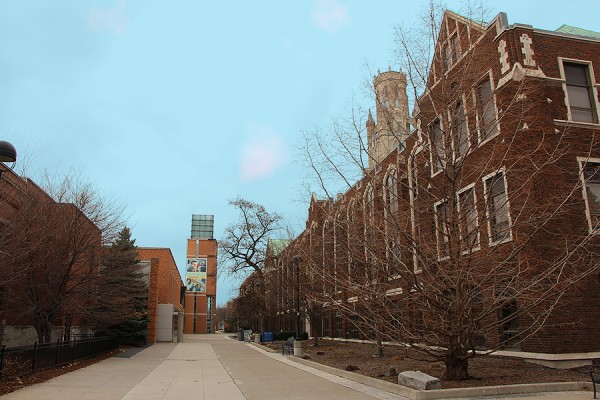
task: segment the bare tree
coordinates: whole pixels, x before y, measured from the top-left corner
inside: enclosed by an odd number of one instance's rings
[[[69,175],[58,183],[46,178],[43,190],[29,180],[21,180],[21,186],[13,194],[15,210],[4,225],[0,235],[2,283],[5,291],[5,312],[23,322],[31,322],[36,330],[40,342],[47,342],[51,339],[52,327],[58,323],[70,329],[73,319],[83,321],[93,304],[98,267],[103,256],[102,243],[113,238],[119,225],[122,210],[101,198],[91,185],[83,183],[77,176]]]
[[[219,242],[221,251],[219,255],[221,259],[220,264],[226,266],[229,273],[234,275],[241,274],[254,273],[258,288],[255,289],[260,296],[259,308],[260,318],[259,330],[263,330],[266,286],[265,279],[265,262],[268,239],[272,236],[277,236],[277,232],[281,229],[281,216],[276,213],[270,213],[262,205],[240,198],[228,202],[238,211],[238,220],[226,227],[224,236]]]
[[[415,106],[410,123],[415,127],[409,136],[393,98],[384,94],[386,73],[377,76],[373,89],[377,107],[377,132],[371,115],[357,107],[348,121],[335,124],[330,131],[316,130],[305,135],[304,157],[325,200],[312,201],[308,220],[316,225],[308,227],[320,241],[316,247],[304,246],[311,274],[324,278],[322,294],[328,307],[356,320],[362,331],[377,341],[380,356],[384,338],[405,343],[418,351],[445,363],[445,379],[457,380],[469,377],[468,360],[479,353],[508,346],[531,345],[535,338],[561,321],[557,317],[560,306],[577,300],[577,289],[599,270],[598,251],[586,223],[576,226],[565,221],[584,220],[581,174],[590,155],[600,152],[597,129],[582,132],[570,126],[548,127],[548,115],[554,111],[548,104],[560,101],[562,93],[550,95],[536,68],[518,70],[504,82],[493,82],[484,71],[497,67],[497,54],[490,56],[490,43],[497,31],[475,21],[482,21],[481,8],[464,17],[431,5],[421,29],[400,27],[397,32],[399,54]],[[395,140],[397,147],[381,153],[381,134]],[[579,168],[573,168],[575,159],[584,156]]]

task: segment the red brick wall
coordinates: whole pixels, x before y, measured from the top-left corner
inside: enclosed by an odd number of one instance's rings
[[[175,311],[179,312],[183,311],[183,307],[180,302],[180,292],[183,282],[171,251],[169,248],[148,248],[138,247],[138,256],[141,261],[151,261],[150,281],[148,302],[150,319],[148,331],[147,343],[155,343],[157,306],[159,304],[174,304]]]
[[[214,333],[216,325],[216,289],[217,257],[218,245],[216,239],[204,240],[188,239],[187,244],[187,257],[192,257],[207,258],[207,272],[206,293],[202,293],[186,292],[185,301],[185,310],[184,333],[206,333],[207,327],[206,319],[207,315],[207,296],[213,296],[213,307],[212,328]]]

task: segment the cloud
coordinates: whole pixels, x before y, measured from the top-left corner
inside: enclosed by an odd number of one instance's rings
[[[251,134],[248,141],[243,147],[241,157],[241,179],[246,182],[256,180],[270,175],[278,168],[286,164],[289,158],[289,150],[281,135],[274,131],[272,127],[264,125],[255,125],[250,127]]]
[[[126,8],[126,0],[118,0],[112,7],[94,7],[88,15],[88,24],[93,30],[109,32],[116,35],[123,34],[127,28],[129,20]]]
[[[333,0],[316,0],[314,6],[312,17],[313,23],[320,28],[330,33],[335,33],[337,32],[346,25],[349,24],[350,20],[347,8],[342,4]]]

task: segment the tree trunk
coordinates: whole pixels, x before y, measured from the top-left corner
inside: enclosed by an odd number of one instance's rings
[[[49,343],[51,340],[51,328],[50,324],[49,324],[43,322],[36,324],[34,324],[34,325],[38,338],[38,343],[42,344],[43,343]]]
[[[467,351],[463,346],[458,346],[453,348],[449,348],[448,351],[445,362],[446,370],[444,375],[444,379],[449,380],[464,380],[469,378],[468,369],[468,362]]]
[[[377,349],[377,357],[383,357],[384,355],[384,348],[382,340],[382,335],[378,331],[376,339]]]
[[[38,343],[49,343],[51,340],[52,325],[48,322],[52,319],[47,315],[39,314],[34,318],[33,325],[38,337]]]
[[[318,330],[315,322],[316,318],[312,318],[310,319],[311,325],[311,333],[313,337],[313,347],[317,347],[319,346],[318,335]]]
[[[445,361],[446,369],[444,376],[444,379],[449,380],[464,380],[469,378],[468,369],[468,359],[456,359],[450,358]]]

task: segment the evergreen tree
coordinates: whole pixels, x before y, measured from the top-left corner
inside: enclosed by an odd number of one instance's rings
[[[121,344],[144,344],[147,332],[147,325],[149,321],[147,303],[148,289],[144,277],[142,266],[139,261],[135,244],[135,240],[131,238],[131,230],[125,226],[119,233],[117,238],[108,250],[99,274],[98,295],[97,305],[94,315],[98,334],[107,335],[115,335],[119,337]]]

